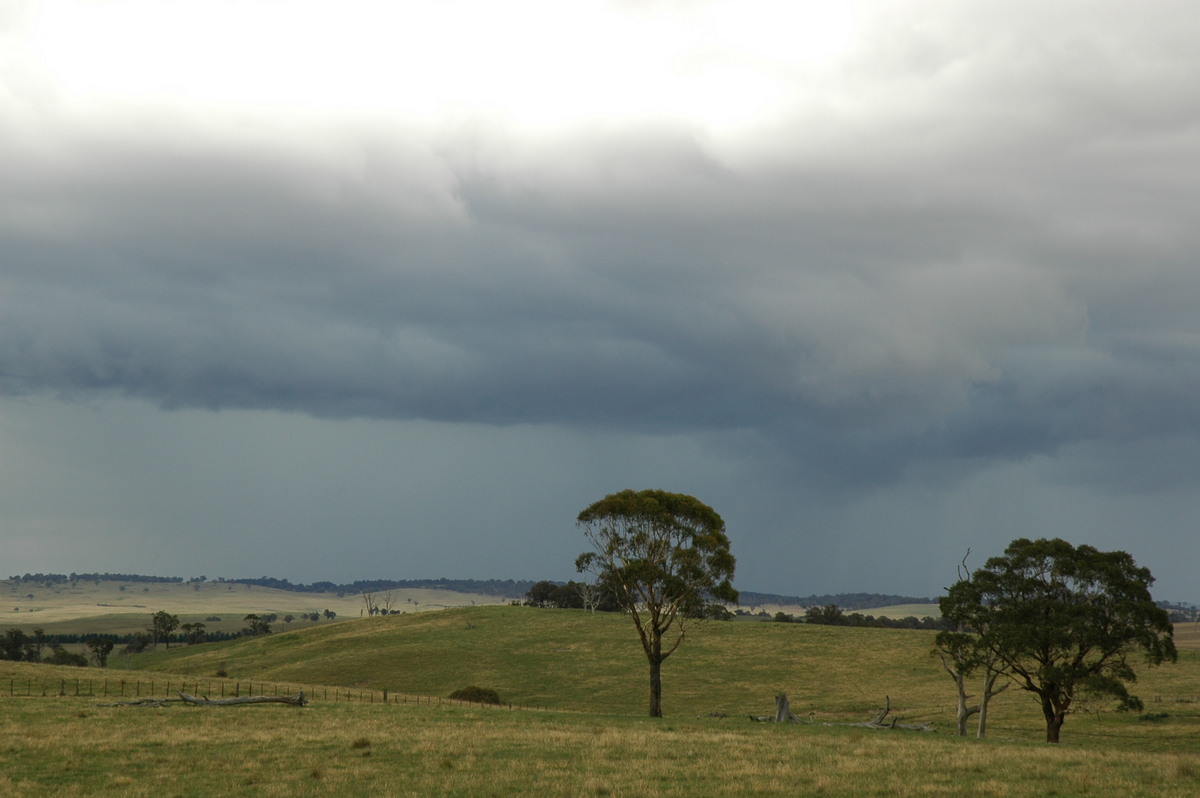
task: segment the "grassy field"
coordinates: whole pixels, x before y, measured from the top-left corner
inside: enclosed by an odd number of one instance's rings
[[[1200,792],[1199,664],[1195,630],[1180,630],[1180,663],[1145,671],[1136,690],[1147,703],[1145,714],[1114,713],[1108,706],[1090,706],[1068,720],[1060,746],[1045,746],[1039,708],[1029,695],[1012,689],[996,699],[988,740],[956,738],[953,730],[953,685],[929,654],[933,635],[922,631],[840,628],[771,623],[712,623],[702,626],[664,666],[664,720],[646,719],[646,667],[630,623],[620,616],[516,607],[478,607],[334,623],[255,639],[161,651],[130,659],[131,672],[0,663],[0,795],[200,795],[555,795],[1194,795]],[[101,674],[111,679],[184,678],[228,685],[253,679],[305,686],[319,698],[303,710],[284,706],[147,708],[99,706],[112,700],[58,695],[54,685]],[[443,696],[468,683],[493,688],[522,710],[395,702],[397,695]],[[879,731],[844,725],[870,719],[888,696],[902,721],[936,723],[938,732]],[[776,691],[788,692],[794,712],[810,722],[784,725],[752,723],[747,716],[771,714]],[[317,684],[376,691],[376,703],[323,700]],[[48,698],[8,696],[4,688],[21,680],[49,679]],[[227,681],[211,676],[223,665]],[[385,688],[394,703],[379,702]]]
[[[227,644],[175,649],[132,657],[131,668],[206,677],[223,668],[231,678],[368,687],[405,694],[443,695],[471,683],[496,689],[504,699],[521,705],[636,715],[646,711],[646,664],[630,621],[616,614],[509,607],[475,607],[412,615],[356,620]],[[844,720],[866,720],[888,697],[910,720],[948,725],[953,715],[953,685],[930,653],[934,634],[926,631],[846,628],[801,624],[720,622],[701,625],[664,667],[666,713],[689,717],[716,710],[735,716],[767,713],[777,691],[789,693],[795,713]],[[1200,667],[1195,649],[1187,649],[1177,665],[1145,670],[1138,691],[1148,703],[1191,701],[1200,690]],[[1040,710],[1028,695],[1011,690],[994,704],[994,722],[1038,720]],[[1181,646],[1196,638],[1180,634]],[[1034,722],[1032,740],[1041,735]]]
[[[574,712],[524,712],[464,707],[329,704],[305,707],[166,708],[98,707],[79,699],[0,699],[0,793],[18,798],[48,795],[178,796],[433,796],[622,796],[967,795],[990,796],[1059,795],[1190,796],[1200,789],[1200,760],[1193,753],[1160,753],[994,741],[980,742],[945,736],[810,725],[754,724],[738,719],[647,719]]]

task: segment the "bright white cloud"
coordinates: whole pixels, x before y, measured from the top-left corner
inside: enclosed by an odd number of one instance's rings
[[[849,52],[854,42],[854,6],[781,2],[623,5],[601,2],[348,2],[334,10],[324,2],[136,2],[117,3],[47,2],[27,22],[27,56],[54,88],[54,100],[89,107],[112,101],[323,113],[384,114],[403,119],[487,116],[534,130],[623,118],[684,118],[718,130],[744,125],[773,112],[793,87]]]

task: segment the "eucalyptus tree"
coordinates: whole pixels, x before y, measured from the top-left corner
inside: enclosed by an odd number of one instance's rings
[[[943,617],[957,629],[971,630],[977,653],[1008,669],[1009,678],[1038,699],[1046,722],[1046,742],[1059,743],[1061,729],[1077,697],[1084,693],[1117,699],[1124,708],[1138,708],[1142,704],[1127,688],[1136,680],[1135,655],[1152,665],[1177,659],[1168,613],[1156,605],[1149,592],[1154,577],[1123,551],[1103,552],[1085,544],[1077,547],[1061,539],[1017,539],[1008,546],[1003,555],[989,559],[983,567],[952,585],[939,601]]]
[[[175,629],[179,627],[180,621],[176,615],[161,610],[153,613],[151,625],[148,629],[151,635],[153,645],[157,646],[160,641],[165,643],[169,649],[169,636]]]
[[[576,570],[594,574],[600,583],[611,586],[622,609],[630,615],[638,634],[649,665],[650,696],[648,713],[653,717],[662,717],[661,664],[679,648],[691,623],[704,615],[705,606],[712,601],[736,603],[739,594],[731,585],[735,564],[723,520],[713,509],[689,495],[653,490],[626,490],[604,497],[581,512],[576,521],[593,548],[576,559]]]

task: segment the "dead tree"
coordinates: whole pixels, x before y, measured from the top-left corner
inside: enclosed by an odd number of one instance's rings
[[[369,616],[374,616],[378,610],[377,606],[375,593],[364,588],[360,593],[366,611]]]
[[[580,582],[575,584],[575,588],[585,609],[594,614],[597,606],[599,603],[603,593],[600,585],[586,582]]]
[[[955,682],[957,694],[956,721],[957,735],[966,736],[966,727],[970,715],[978,714],[977,738],[985,737],[989,703],[993,697],[1008,688],[1012,682],[1005,681],[997,688],[996,681],[1006,672],[1006,668],[999,663],[995,653],[981,648],[978,644],[978,637],[961,628],[940,633],[937,638],[937,646],[934,650],[945,670]],[[968,705],[969,696],[966,691],[966,677],[982,667],[984,675],[983,690],[979,703]],[[966,567],[966,560],[970,553],[969,548],[958,570],[959,581],[970,577],[970,571]]]

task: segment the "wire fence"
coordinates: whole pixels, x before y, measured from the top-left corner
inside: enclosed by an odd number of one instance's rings
[[[506,701],[499,704],[393,692],[385,689],[379,690],[324,686],[309,686],[263,681],[224,681],[180,679],[95,679],[91,678],[59,679],[9,678],[6,693],[10,697],[80,697],[128,700],[176,698],[180,692],[201,698],[218,699],[257,696],[296,695],[302,691],[308,701],[342,703],[488,707],[515,710],[543,710],[541,706],[519,706]]]

